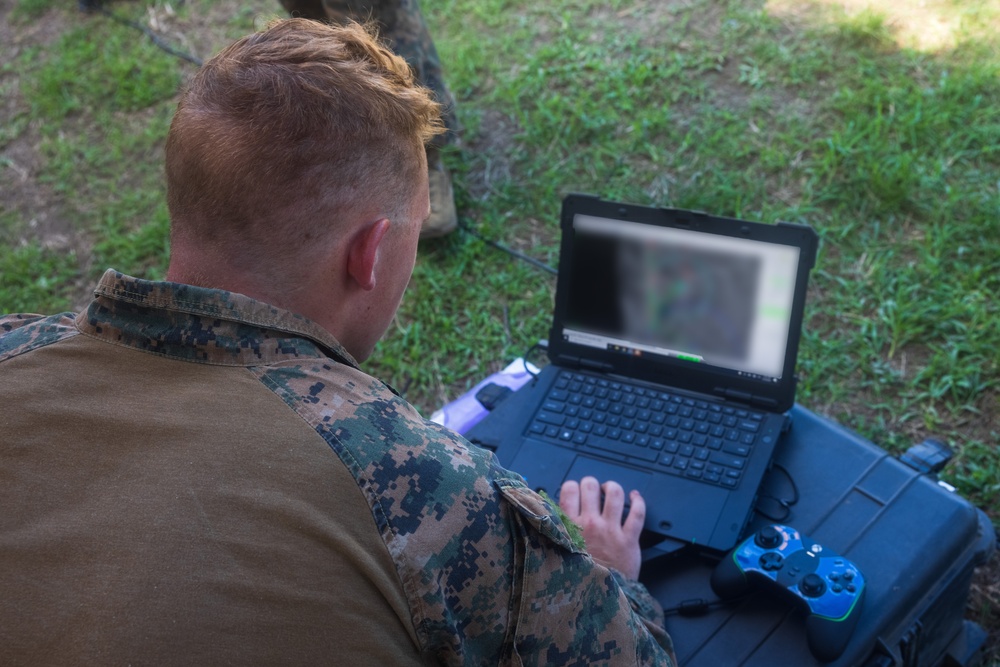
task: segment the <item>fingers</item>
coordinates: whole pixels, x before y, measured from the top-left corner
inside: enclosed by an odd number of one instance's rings
[[[624,507],[624,491],[618,482],[608,481],[601,487],[604,493],[604,504],[601,512],[604,518],[608,521],[614,521],[620,523]]]
[[[617,525],[621,524],[625,501],[625,492],[619,483],[611,481],[600,484],[594,477],[586,476],[579,482],[569,480],[563,483],[559,496],[559,505],[574,522],[582,517],[600,517],[605,521]],[[637,491],[631,491],[629,498],[631,508],[624,527],[630,536],[638,536],[641,531],[645,517],[646,508],[644,500]]]
[[[575,481],[565,481],[561,487],[559,497],[559,505],[571,520],[576,521],[580,515],[580,485]]]
[[[623,532],[631,539],[638,539],[642,531],[644,524],[646,512],[646,506],[645,501],[641,494],[637,491],[633,490],[630,494],[630,501],[631,507],[623,526]]]
[[[601,487],[596,478],[588,476],[582,479],[580,483],[580,514],[594,516],[601,514]]]
[[[641,554],[639,540],[646,514],[646,504],[640,493],[634,490],[629,494],[630,510],[623,523],[625,492],[619,483],[609,480],[602,485],[593,476],[586,476],[578,482],[568,481],[563,484],[560,490],[559,504],[569,517],[580,526],[589,553],[597,563],[620,572],[630,579],[637,579],[641,565]]]

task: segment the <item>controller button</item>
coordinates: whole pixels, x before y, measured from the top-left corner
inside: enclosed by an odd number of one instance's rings
[[[826,585],[822,578],[814,573],[810,573],[803,578],[799,585],[800,589],[805,596],[810,597],[819,597],[826,591]]]
[[[856,591],[856,587],[853,585],[848,585],[847,587],[847,591],[850,593],[855,593]]]
[[[760,547],[768,549],[774,548],[781,544],[782,540],[782,534],[773,526],[768,526],[759,530],[755,537],[755,543]]]
[[[835,593],[839,593],[843,591],[843,587],[839,584],[834,584],[831,588],[831,590]]]
[[[847,571],[843,573],[843,578],[848,581],[853,580],[855,576],[855,572],[851,570],[847,570]]]
[[[836,573],[834,573],[828,576],[831,582],[838,582],[840,579],[840,575]]]

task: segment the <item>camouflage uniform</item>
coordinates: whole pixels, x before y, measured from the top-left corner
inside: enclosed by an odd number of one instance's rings
[[[676,664],[659,607],[642,585],[600,566],[574,546],[555,510],[486,452],[427,420],[383,383],[365,374],[331,334],[305,318],[238,294],[171,283],[150,282],[107,271],[88,309],[78,314],[0,318],[0,396],[4,444],[0,451],[0,619],[5,664],[219,663],[523,665]]]
[[[335,23],[343,23],[349,20],[364,22],[372,20],[378,24],[380,35],[392,49],[409,63],[420,83],[434,91],[437,101],[443,105],[443,119],[449,132],[434,138],[434,144],[440,146],[454,141],[457,130],[457,120],[455,114],[455,101],[444,81],[440,60],[417,0],[281,0],[282,5],[291,16]]]

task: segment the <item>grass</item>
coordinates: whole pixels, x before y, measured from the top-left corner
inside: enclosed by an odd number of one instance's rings
[[[932,3],[953,28],[949,45],[932,50],[911,46],[895,18],[869,10],[851,15],[817,4],[796,4],[792,12],[758,2],[691,0],[684,3],[578,0],[441,0],[424,6],[459,106],[463,143],[446,156],[455,176],[456,196],[464,224],[551,265],[556,261],[558,202],[568,192],[589,192],[644,204],[703,209],[721,215],[809,223],[821,236],[820,258],[813,274],[801,355],[799,401],[897,452],[932,434],[950,443],[957,455],[943,476],[1000,524],[1000,305],[1000,44],[993,28],[1000,19],[998,0]],[[55,252],[31,230],[31,211],[5,203],[0,213],[0,310],[62,310],[107,266],[154,278],[162,277],[168,250],[159,158],[176,88],[193,67],[158,50],[135,31],[99,16],[84,16],[46,0],[21,0],[11,19],[25,24],[57,11],[71,24],[51,45],[27,51],[0,69],[0,91],[20,90],[24,109],[0,125],[0,145],[37,138],[41,160],[39,182],[53,194],[53,208],[85,241],[86,255]],[[555,285],[551,275],[495,250],[470,234],[425,243],[403,307],[369,365],[428,414],[546,336]],[[154,4],[114,3],[112,11],[140,22],[149,10],[164,18],[178,35],[216,17],[210,41],[195,41],[205,57],[228,39],[252,30],[259,14],[276,14],[278,4],[257,0],[221,17],[208,0],[188,0],[171,18],[160,0]],[[0,152],[0,174],[13,171]]]

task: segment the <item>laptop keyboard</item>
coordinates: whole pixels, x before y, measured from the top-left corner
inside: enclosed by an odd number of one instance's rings
[[[728,488],[737,488],[764,419],[763,413],[699,400],[634,384],[561,370],[552,388],[529,427],[529,432],[535,437],[618,461],[623,461]]]

